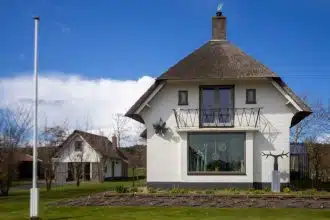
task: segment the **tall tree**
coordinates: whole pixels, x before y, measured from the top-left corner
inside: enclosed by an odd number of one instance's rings
[[[7,196],[12,185],[13,178],[17,172],[17,167],[19,160],[19,151],[18,147],[26,141],[31,133],[32,125],[32,118],[31,109],[24,106],[18,106],[14,108],[7,108],[0,111],[0,151],[0,190],[2,195]]]
[[[118,143],[117,144],[118,148],[122,147],[124,142],[127,141],[128,141],[129,137],[128,132],[130,131],[130,127],[128,125],[129,121],[128,118],[121,114],[115,114],[113,118],[113,130],[115,135],[116,135]]]
[[[295,126],[290,130],[290,141],[296,143],[300,142],[302,143],[306,141],[314,138],[319,139],[316,137],[320,137],[320,135],[329,133],[330,131],[330,112],[324,105],[321,101],[310,102],[307,97],[306,95],[303,99],[307,104],[308,102],[310,107],[311,106],[313,113]]]
[[[46,187],[47,191],[50,191],[51,189],[53,179],[55,176],[55,172],[57,165],[58,164],[52,160],[55,155],[57,147],[64,142],[68,134],[68,124],[66,120],[63,124],[64,125],[59,125],[47,126],[47,122],[45,125],[40,135],[40,145],[43,148],[39,148],[38,153],[39,157],[41,160],[44,173],[44,178],[46,182]]]

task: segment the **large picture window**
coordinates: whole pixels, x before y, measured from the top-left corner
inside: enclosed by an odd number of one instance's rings
[[[191,133],[188,137],[188,174],[199,174],[203,175],[212,174],[245,174],[246,167],[245,166],[245,133],[209,133],[205,134],[199,133]]]

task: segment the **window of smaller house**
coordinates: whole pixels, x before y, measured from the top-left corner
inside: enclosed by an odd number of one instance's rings
[[[82,141],[76,141],[75,144],[75,151],[82,151],[82,147],[83,143]]]
[[[178,105],[188,105],[188,91],[179,91],[178,94]]]
[[[104,167],[104,171],[106,174],[107,170],[107,165],[105,165]]]
[[[246,104],[256,104],[256,89],[247,89],[246,92]]]

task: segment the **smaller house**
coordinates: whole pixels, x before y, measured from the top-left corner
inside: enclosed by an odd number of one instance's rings
[[[33,156],[20,151],[17,151],[18,167],[18,174],[17,179],[20,180],[28,180],[32,179],[33,165]],[[37,162],[38,169],[37,167],[38,174],[39,178],[41,174],[40,169],[41,171],[41,166],[42,160],[38,159],[38,164]]]
[[[127,157],[121,152],[117,146],[117,139],[114,135],[111,142],[107,137],[93,134],[77,130],[75,130],[58,148],[55,159],[53,157],[55,172],[55,179],[57,183],[62,183],[76,180],[78,176],[85,181],[102,181],[107,179],[122,178],[127,178],[128,172],[128,164]]]

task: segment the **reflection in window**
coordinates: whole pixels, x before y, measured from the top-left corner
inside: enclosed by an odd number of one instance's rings
[[[200,114],[201,116],[202,126],[233,126],[234,108],[233,110],[234,105],[234,101],[233,97],[234,91],[232,86],[224,86],[220,87],[206,87],[201,89],[201,110]]]
[[[247,89],[246,92],[246,104],[256,104],[256,89]]]
[[[245,133],[220,133],[216,134],[212,133],[213,134],[190,134],[188,141],[188,172],[209,172],[226,172],[245,173]]]
[[[178,96],[178,105],[188,105],[188,91],[179,91]]]

